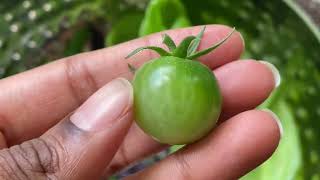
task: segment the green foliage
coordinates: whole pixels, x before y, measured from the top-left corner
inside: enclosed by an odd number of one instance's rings
[[[139,12],[133,12],[135,13],[130,13],[126,14],[121,18],[113,25],[111,30],[108,35],[106,39],[106,45],[109,46],[116,44],[133,39],[137,37],[138,35],[139,28],[143,17],[143,13]]]
[[[97,8],[94,4],[82,0],[72,1],[47,1],[39,2],[25,0],[27,1],[17,1],[13,3],[9,1],[1,3],[0,9],[3,14],[0,18],[0,45],[0,65],[2,74],[0,76],[6,76],[34,66],[39,65],[43,61],[44,55],[39,52],[43,50],[45,44],[53,40],[54,36],[63,29],[70,27],[71,24],[75,22],[80,13],[86,10],[93,10]],[[71,11],[64,11],[67,7]],[[23,59],[30,59],[30,61],[26,61]],[[22,67],[17,69],[13,67]]]
[[[143,21],[140,28],[140,32],[139,35],[141,36],[168,29],[171,29],[181,27],[185,27],[191,25],[186,15],[185,9],[183,5],[180,1],[181,0],[157,0],[155,1],[150,1]]]
[[[8,76],[31,68],[37,66],[55,59],[61,58],[65,55],[71,55],[85,50],[89,50],[99,48],[99,47],[90,47],[92,39],[100,39],[104,37],[94,38],[97,34],[107,30],[108,25],[112,25],[117,21],[119,17],[127,12],[138,11],[142,9],[147,0],[140,0],[124,2],[121,0],[94,0],[90,1],[82,0],[61,0],[57,1],[51,0],[46,1],[30,0],[20,0],[12,1],[4,0],[0,4],[0,78]]]
[[[64,53],[69,55],[92,49],[92,37],[99,32],[109,34],[106,40],[108,45],[116,44],[140,36],[164,30],[192,25],[215,24],[225,24],[238,29],[244,36],[246,43],[246,50],[243,57],[267,60],[276,65],[280,70],[282,77],[282,85],[267,102],[264,106],[270,108],[278,114],[284,126],[285,134],[275,155],[263,165],[242,179],[320,179],[320,144],[318,140],[320,136],[320,125],[317,121],[320,116],[320,108],[318,104],[320,85],[319,61],[320,53],[319,49],[320,31],[310,20],[306,14],[291,0],[275,1],[250,0],[246,1],[176,0],[151,0],[146,8],[148,0],[94,0],[90,1],[80,0],[43,1],[33,0],[20,0],[12,1],[4,0],[0,5],[0,77],[5,77],[25,70],[64,56]],[[92,27],[99,30],[92,32]]]
[[[66,41],[66,46],[64,50],[64,55],[67,56],[73,55],[77,53],[82,51],[83,50],[85,45],[89,38],[90,34],[90,32],[88,28],[86,27],[80,29],[75,32],[74,33],[72,39],[70,39],[67,43]]]

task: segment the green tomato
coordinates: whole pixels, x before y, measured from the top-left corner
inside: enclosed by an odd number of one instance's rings
[[[188,36],[177,47],[174,42],[168,35],[164,35],[163,43],[168,47],[170,53],[159,47],[151,46],[138,48],[127,56],[128,58],[142,50],[147,49],[156,51],[162,57],[149,61],[136,71],[132,65],[128,64],[130,69],[136,73],[133,80],[134,94],[134,114],[136,122],[141,128],[145,132],[161,143],[172,144],[188,144],[196,141],[208,134],[215,125],[219,117],[221,111],[222,97],[215,77],[211,70],[206,66],[195,60],[199,57],[208,53],[218,47],[229,38],[234,31],[231,32],[228,36],[218,43],[204,50],[196,52],[204,32],[205,26],[197,36]]]
[[[222,100],[215,76],[209,68],[199,62],[171,56],[166,56],[149,62],[143,65],[136,73],[133,80],[134,94],[134,113],[137,124],[148,134],[160,142],[170,144],[185,144],[193,142],[206,135],[214,126],[219,116],[221,109],[221,102]]]

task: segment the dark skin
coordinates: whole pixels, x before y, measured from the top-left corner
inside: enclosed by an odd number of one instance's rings
[[[132,120],[132,87],[127,81],[117,77],[132,78],[124,57],[137,47],[152,45],[161,45],[161,32],[112,47],[65,58],[43,66],[0,80],[0,125],[1,129],[0,138],[0,175],[5,179],[22,179],[26,177],[33,179],[44,179],[48,177],[60,179],[97,179],[108,176],[134,162],[144,158],[167,147],[157,142],[141,131]],[[275,81],[272,73],[268,67],[256,61],[248,60],[237,61],[244,49],[244,44],[240,34],[236,31],[228,41],[216,50],[199,59],[205,64],[212,69],[217,78],[223,97],[223,111],[218,125],[208,136],[193,144],[189,145],[158,163],[128,178],[135,179],[237,179],[256,167],[270,157],[278,145],[280,138],[280,131],[276,120],[270,113],[253,109],[267,98],[275,87]],[[218,25],[208,25],[200,46],[203,49],[217,42],[230,32],[231,28]],[[187,35],[195,35],[199,32],[200,27],[189,28],[166,31],[178,43]],[[155,58],[156,54],[145,51],[128,60],[136,67],[148,60]],[[121,112],[119,117],[112,114],[116,112]],[[115,103],[110,107],[109,101]]]

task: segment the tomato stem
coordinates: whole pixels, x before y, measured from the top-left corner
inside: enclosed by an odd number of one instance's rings
[[[185,58],[186,58],[186,57],[188,53],[188,49],[191,43],[196,37],[194,36],[189,36],[184,39],[183,40],[177,48],[173,51],[172,55],[176,57]]]
[[[197,51],[204,33],[206,26],[203,26],[203,27],[197,36],[189,36],[183,39],[181,43],[177,46],[176,45],[170,36],[166,34],[163,35],[163,44],[164,44],[168,47],[169,51],[169,52],[160,47],[152,46],[141,47],[136,49],[129,54],[126,58],[127,59],[143,50],[147,49],[152,50],[156,52],[161,56],[171,56],[178,57],[186,59],[193,60],[209,53],[217,48],[230,38],[233,33],[235,32],[235,28],[224,38],[217,43],[206,49],[199,51]]]
[[[156,52],[161,56],[168,56],[172,55],[163,49],[159,47],[153,46],[145,46],[147,47],[142,47],[138,48],[133,51],[127,56],[124,58],[127,59],[143,50],[147,49],[152,50]]]

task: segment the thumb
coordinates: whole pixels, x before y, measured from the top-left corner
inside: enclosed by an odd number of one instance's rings
[[[97,179],[102,175],[104,170],[113,157],[125,136],[132,122],[131,110],[133,98],[132,87],[128,81],[124,79],[116,79],[100,89],[94,94],[79,108],[71,115],[67,117],[40,137],[23,143],[23,144],[14,146],[8,149],[4,149],[0,151],[0,177],[5,177],[9,179],[91,179]]]

